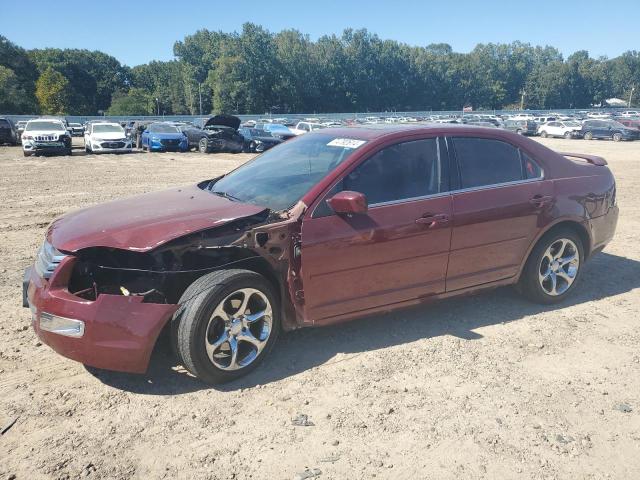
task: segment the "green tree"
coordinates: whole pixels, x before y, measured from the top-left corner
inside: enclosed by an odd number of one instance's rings
[[[70,102],[69,83],[64,75],[50,67],[48,67],[40,76],[36,82],[36,96],[40,105],[40,109],[43,113],[48,114],[60,115],[65,114],[69,111]]]
[[[127,92],[116,92],[113,96],[113,100],[111,105],[107,111],[107,115],[122,116],[130,115],[135,116],[148,115],[153,114],[154,100],[144,89],[136,88],[132,88]]]
[[[0,113],[9,114],[29,114],[38,112],[38,107],[35,95],[35,82],[38,76],[36,68],[25,50],[17,46],[4,37],[0,35],[0,72],[0,84]]]

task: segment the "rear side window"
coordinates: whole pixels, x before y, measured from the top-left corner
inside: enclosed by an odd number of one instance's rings
[[[5,119],[0,119],[0,127],[4,128],[8,128],[10,127],[10,123]]]
[[[460,181],[460,188],[464,189],[504,183],[521,180],[525,178],[519,150],[513,146],[498,140],[478,138],[453,138],[455,152],[459,167]]]

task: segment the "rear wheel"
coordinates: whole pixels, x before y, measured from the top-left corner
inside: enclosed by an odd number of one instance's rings
[[[572,132],[568,131],[564,133],[564,138],[566,139],[570,139],[571,137],[571,133]]]
[[[23,150],[23,153],[24,157],[28,157],[32,156],[32,152],[26,151]]]
[[[564,228],[550,232],[542,238],[534,248],[528,259],[519,282],[519,288],[526,297],[537,303],[550,304],[559,302],[565,299],[573,290],[580,276],[584,259],[584,248],[581,240],[575,232],[569,229]]]
[[[517,129],[516,132],[518,135],[522,135],[523,133],[524,132],[520,129]]]
[[[179,359],[190,372],[207,383],[222,383],[244,376],[258,366],[274,345],[280,328],[279,306],[271,285],[263,276],[251,271],[234,269],[213,272],[200,278],[187,288],[180,301],[181,306],[174,316],[172,322],[172,342]]]
[[[208,139],[206,138],[201,138],[199,142],[198,149],[200,153],[208,153]]]
[[[588,132],[590,131],[586,132],[585,131],[584,138],[586,140],[591,140],[593,139],[593,135],[592,132]]]
[[[543,129],[540,133],[540,136],[543,138],[547,138],[548,135],[546,131],[544,130]]]
[[[614,133],[612,137],[613,141],[618,142],[622,140],[622,135],[619,133]]]

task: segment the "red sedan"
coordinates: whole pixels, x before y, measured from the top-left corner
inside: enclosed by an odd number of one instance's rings
[[[575,289],[586,261],[612,240],[618,217],[615,181],[603,158],[577,154],[559,154],[530,139],[502,130],[444,124],[436,126],[402,126],[323,129],[281,144],[224,176],[189,186],[107,203],[68,214],[52,223],[33,267],[24,274],[25,305],[31,308],[34,328],[40,339],[61,354],[97,368],[144,373],[157,338],[163,329],[169,329],[180,363],[207,383],[232,380],[254,369],[272,348],[280,331],[310,326],[321,326],[434,300],[511,284],[533,301],[550,304],[564,300]]]

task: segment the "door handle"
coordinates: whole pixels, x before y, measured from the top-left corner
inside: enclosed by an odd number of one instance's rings
[[[533,205],[537,207],[541,207],[550,203],[554,200],[552,196],[540,195],[539,194],[532,197],[529,202]]]
[[[432,228],[439,224],[442,225],[449,223],[449,215],[445,214],[425,214],[425,215],[415,220],[415,224],[420,224],[427,225],[428,228]]]

